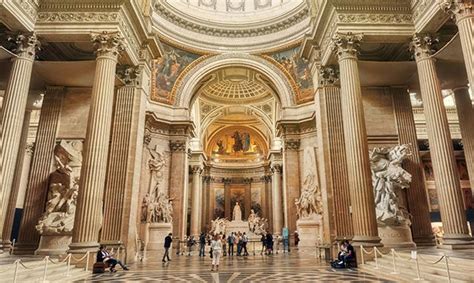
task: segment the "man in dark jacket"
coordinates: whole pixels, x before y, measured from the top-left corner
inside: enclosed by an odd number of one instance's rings
[[[169,233],[168,236],[165,237],[164,244],[164,248],[165,250],[162,261],[165,262],[166,262],[165,257],[168,261],[172,261],[171,260],[169,256],[169,250],[171,246],[172,240],[172,233]]]
[[[203,233],[202,232],[199,238],[200,249],[199,250],[199,256],[205,257],[205,251],[206,239],[206,235]]]

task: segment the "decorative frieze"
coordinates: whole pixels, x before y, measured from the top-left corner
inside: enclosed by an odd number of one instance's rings
[[[337,18],[340,23],[361,24],[413,24],[413,19],[411,14],[376,14],[366,13],[364,14],[339,14]]]
[[[115,12],[39,12],[37,23],[96,23],[113,22],[117,22],[119,18],[119,13]]]

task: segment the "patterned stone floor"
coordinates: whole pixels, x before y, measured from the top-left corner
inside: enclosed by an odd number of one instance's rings
[[[271,256],[225,257],[221,260],[220,272],[210,272],[211,262],[209,257],[201,258],[194,256],[175,256],[170,263],[163,264],[159,255],[149,255],[149,260],[130,266],[130,271],[119,271],[113,274],[109,272],[98,275],[94,275],[82,282],[103,282],[107,281],[120,282],[146,282],[150,281],[173,282],[268,282],[273,281],[284,282],[394,282],[355,270],[334,270],[327,263],[319,261],[313,254],[291,252],[291,254],[280,254]]]

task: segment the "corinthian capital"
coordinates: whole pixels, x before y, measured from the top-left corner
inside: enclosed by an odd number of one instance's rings
[[[41,45],[35,33],[32,33],[28,34],[19,34],[15,36],[11,37],[7,39],[15,45],[13,51],[16,52],[19,57],[23,58],[34,59],[37,50],[39,50]]]
[[[117,67],[117,73],[118,77],[122,80],[124,84],[132,86],[134,85],[138,85],[139,77],[141,70],[138,66],[124,65]]]
[[[338,55],[339,59],[342,59],[348,57],[356,57],[359,51],[360,43],[363,37],[363,34],[354,34],[351,32],[346,33],[337,33],[333,36],[332,41],[332,48],[334,52]]]
[[[473,11],[474,5],[472,0],[438,0],[438,4],[439,4],[442,10],[449,14],[458,21],[466,17],[470,17],[474,16]]]
[[[432,35],[428,34],[414,34],[412,40],[410,44],[410,50],[414,55],[415,59],[418,60],[429,58],[431,55],[435,53],[437,44],[440,40],[438,38]]]
[[[332,65],[330,66],[320,66],[319,69],[319,81],[321,86],[327,86],[334,85],[339,79],[339,71],[337,67]]]
[[[96,50],[97,56],[116,56],[125,49],[123,38],[119,34],[118,32],[110,32],[104,31],[100,33],[91,33],[91,39],[93,43]]]

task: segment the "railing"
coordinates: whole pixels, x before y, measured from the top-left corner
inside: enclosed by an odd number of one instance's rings
[[[406,261],[414,261],[416,269],[416,278],[412,279],[417,281],[424,280],[421,276],[419,261],[421,260],[423,262],[430,265],[436,265],[444,260],[445,268],[448,280],[448,282],[451,282],[451,278],[450,265],[454,265],[453,261],[448,256],[444,254],[440,258],[433,262],[426,260],[415,251],[411,251],[411,255],[409,258],[403,257],[397,252],[392,248],[389,253],[383,254],[377,247],[373,247],[371,251],[367,250],[362,246],[360,246],[361,264],[364,265],[365,261],[364,254],[369,255],[373,254],[374,258],[375,265],[374,269],[378,269],[384,266],[381,266],[378,260],[379,256],[386,256],[390,255],[392,259],[391,267],[384,267],[392,270],[391,274],[399,274],[397,264],[397,260]]]
[[[12,265],[14,266],[13,278],[13,282],[16,283],[17,279],[20,274],[22,269],[26,271],[36,270],[42,268],[43,271],[42,276],[42,281],[45,282],[47,281],[48,271],[47,273],[49,264],[53,264],[58,265],[56,264],[66,263],[66,276],[69,277],[70,275],[70,270],[71,264],[77,264],[83,262],[85,259],[86,263],[84,270],[87,271],[89,270],[90,260],[90,252],[88,251],[85,255],[80,258],[75,258],[72,254],[68,254],[64,259],[55,261],[50,258],[49,256],[45,256],[42,260],[45,264],[41,266],[35,267],[28,266],[28,263],[20,259],[15,260],[12,264],[8,264],[7,266]],[[0,273],[2,273],[10,270],[9,267],[4,270],[1,270]]]

